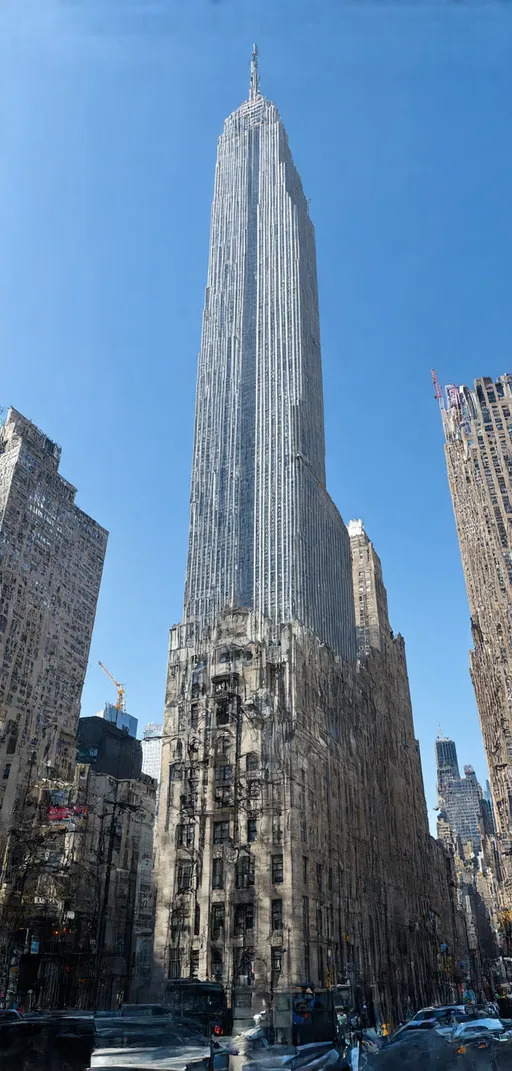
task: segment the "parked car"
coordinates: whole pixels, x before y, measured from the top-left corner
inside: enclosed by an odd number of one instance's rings
[[[213,1056],[211,1039],[194,1030],[190,1025],[167,1016],[142,1014],[138,1016],[125,1014],[108,1017],[97,1017],[95,1042],[90,1061],[90,1067],[95,1071],[144,1071],[157,1067],[169,1071],[212,1071]]]
[[[466,1019],[466,1013],[463,1005],[447,1005],[445,1006],[424,1008],[419,1011],[405,1024],[398,1029],[388,1040],[388,1044],[392,1044],[405,1033],[409,1032],[425,1030],[432,1030],[439,1026],[451,1027],[456,1017]]]

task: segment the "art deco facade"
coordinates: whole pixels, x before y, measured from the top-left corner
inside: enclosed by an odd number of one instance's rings
[[[157,835],[158,894],[155,933],[155,999],[164,999],[167,980],[182,977],[218,978],[225,984],[238,1026],[256,1013],[278,988],[307,980],[323,984],[350,979],[355,1000],[366,999],[379,1017],[397,1016],[438,996],[452,997],[446,949],[452,965],[465,956],[459,916],[452,901],[450,860],[429,835],[418,747],[414,735],[403,640],[391,634],[380,562],[360,522],[346,530],[325,489],[323,411],[314,236],[306,202],[277,110],[260,93],[253,57],[250,97],[227,121],[218,148],[208,279],[199,365],[184,622],[171,629]]]
[[[504,879],[501,890],[504,907],[512,908],[512,537],[512,377],[504,374],[494,382],[488,377],[476,379],[474,387],[447,387],[447,407],[442,406],[446,461],[470,609],[473,643],[470,659],[471,672],[479,711],[494,803]]]
[[[181,977],[216,978],[225,984],[238,1026],[262,1008],[276,989],[307,980],[319,985],[350,980],[355,999],[364,999],[380,1019],[404,1017],[407,1011],[439,999],[453,999],[453,971],[467,956],[461,918],[455,906],[450,859],[429,835],[418,746],[414,736],[403,640],[393,636],[386,617],[377,642],[362,662],[345,662],[298,622],[275,628],[242,609],[222,614],[201,648],[187,642],[185,626],[171,631],[159,822],[157,834],[158,884],[155,954],[155,999],[165,999],[166,980]]]
[[[189,539],[184,620],[198,637],[228,605],[247,606],[276,624],[299,619],[345,658],[355,655],[353,602],[350,584],[350,552],[346,529],[326,489],[321,358],[314,230],[300,179],[292,159],[286,134],[276,107],[260,94],[256,62],[253,56],[250,96],[226,121],[218,147],[211,225],[209,263],[198,370]]]

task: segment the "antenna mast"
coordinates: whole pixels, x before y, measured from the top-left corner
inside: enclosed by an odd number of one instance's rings
[[[252,100],[256,99],[260,94],[258,63],[258,51],[257,44],[253,44],[250,73],[250,86],[249,99]]]

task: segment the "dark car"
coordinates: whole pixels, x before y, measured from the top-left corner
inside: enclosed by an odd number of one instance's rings
[[[191,1026],[168,1015],[125,1015],[96,1018],[96,1040],[89,1064],[93,1071],[145,1071],[157,1067],[172,1071],[213,1071],[213,1056],[211,1039],[194,1030]]]

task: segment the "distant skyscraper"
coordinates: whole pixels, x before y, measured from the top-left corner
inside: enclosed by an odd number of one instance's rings
[[[61,449],[15,409],[10,409],[0,435],[0,766],[3,773],[0,783],[0,849],[13,824],[19,826],[30,800],[29,788],[50,775],[67,780],[73,776],[76,750],[76,731],[108,535],[106,531],[75,505],[75,488],[58,472]]]
[[[346,528],[326,489],[323,402],[315,239],[306,199],[277,108],[260,94],[256,50],[253,55],[249,98],[226,121],[219,141],[211,225],[209,263],[198,370],[188,558],[184,613],[190,636],[200,636],[228,606],[246,606],[278,624],[296,619],[307,625],[318,637],[347,658],[355,658],[355,634],[349,541]]]
[[[163,724],[150,723],[145,726],[142,742],[142,772],[160,781],[160,773],[163,731]]]
[[[436,742],[436,753],[438,792],[441,822],[447,822],[453,835],[464,841],[470,840],[476,850],[480,847],[483,821],[482,802],[483,795],[473,767],[466,765],[464,769],[464,778],[460,777],[455,741],[439,736]],[[440,832],[444,840],[444,824]]]
[[[508,373],[493,381],[487,377],[476,379],[474,389],[450,385],[446,389],[447,406],[439,392],[446,443],[445,450],[449,480],[468,595],[474,647],[469,657],[488,763],[504,874],[503,897],[508,906],[512,906],[512,529],[512,379]]]
[[[441,736],[437,738],[435,745],[436,753],[437,777],[438,791],[441,791],[446,780],[452,780],[460,777],[455,741]]]

